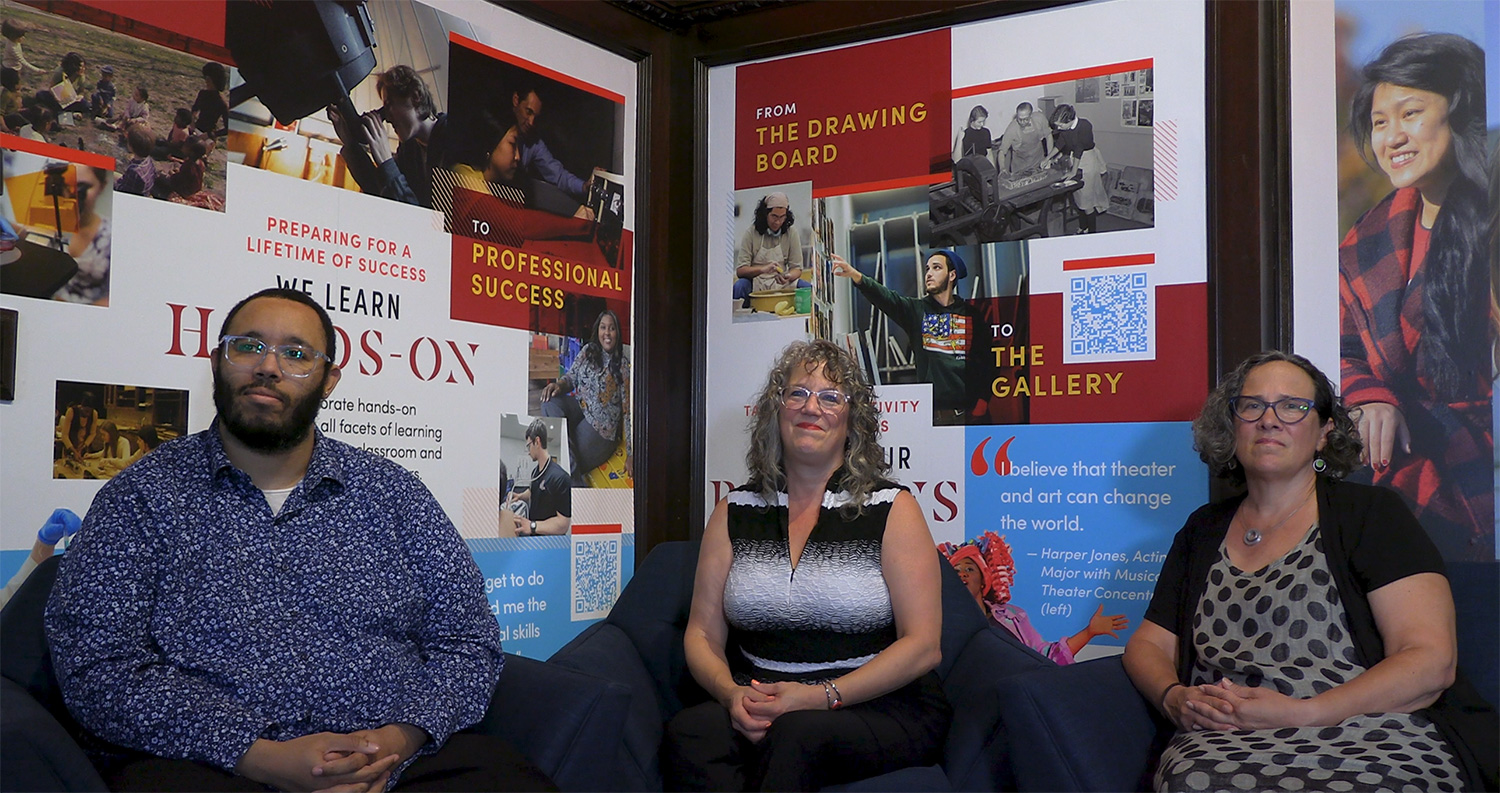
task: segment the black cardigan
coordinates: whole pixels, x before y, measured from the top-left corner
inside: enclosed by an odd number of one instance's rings
[[[1366,594],[1407,576],[1425,572],[1445,573],[1442,559],[1423,529],[1395,491],[1320,478],[1317,485],[1319,525],[1329,566],[1347,614],[1352,641],[1361,663],[1369,669],[1385,657],[1384,647]],[[1244,496],[1202,506],[1191,515],[1174,539],[1145,618],[1176,634],[1178,681],[1187,683],[1196,657],[1191,640],[1191,622],[1235,511]],[[1426,712],[1453,748],[1472,789],[1495,790],[1500,741],[1496,710],[1482,699],[1461,673],[1453,684]]]

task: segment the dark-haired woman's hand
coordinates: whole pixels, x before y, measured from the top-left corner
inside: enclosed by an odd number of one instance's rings
[[[1209,719],[1228,725],[1227,729],[1263,729],[1304,726],[1310,723],[1304,714],[1307,701],[1287,696],[1267,687],[1252,687],[1240,685],[1222,678],[1218,683],[1200,687],[1206,698],[1196,701],[1190,701],[1187,707]]]
[[[1167,716],[1183,730],[1220,730],[1233,729],[1234,725],[1228,718],[1229,714],[1221,709],[1221,704],[1206,693],[1211,685],[1178,686],[1169,690],[1163,698],[1162,705]]]

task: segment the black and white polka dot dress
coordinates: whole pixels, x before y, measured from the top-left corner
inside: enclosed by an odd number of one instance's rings
[[[1366,671],[1358,661],[1338,590],[1330,573],[1319,530],[1315,525],[1300,544],[1281,559],[1252,574],[1234,568],[1223,549],[1210,571],[1208,584],[1193,620],[1193,640],[1197,655],[1191,682],[1203,685],[1224,678],[1243,685],[1272,687],[1290,697],[1311,698]],[[1457,761],[1433,723],[1421,714],[1376,713],[1353,716],[1337,726],[1223,731],[1179,731],[1161,758],[1156,777],[1156,789],[1169,791],[1457,791],[1462,783]]]

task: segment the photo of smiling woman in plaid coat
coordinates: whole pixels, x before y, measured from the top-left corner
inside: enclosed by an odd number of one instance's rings
[[[1415,34],[1393,42],[1363,71],[1364,83],[1353,99],[1349,128],[1367,162],[1385,174],[1395,189],[1353,225],[1339,248],[1342,396],[1357,418],[1372,481],[1402,492],[1446,559],[1495,559],[1489,258],[1485,251],[1488,216],[1483,50],[1467,39],[1452,34]]]

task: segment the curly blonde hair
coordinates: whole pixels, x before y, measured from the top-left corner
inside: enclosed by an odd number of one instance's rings
[[[848,507],[856,514],[862,513],[864,501],[890,469],[880,441],[880,422],[873,391],[857,361],[841,347],[825,340],[793,342],[779,356],[755,402],[755,411],[748,428],[751,437],[746,462],[752,487],[769,503],[774,503],[778,492],[787,488],[779,423],[782,395],[797,368],[810,373],[821,367],[823,377],[847,394],[847,437],[843,465],[843,487],[851,497]]]

